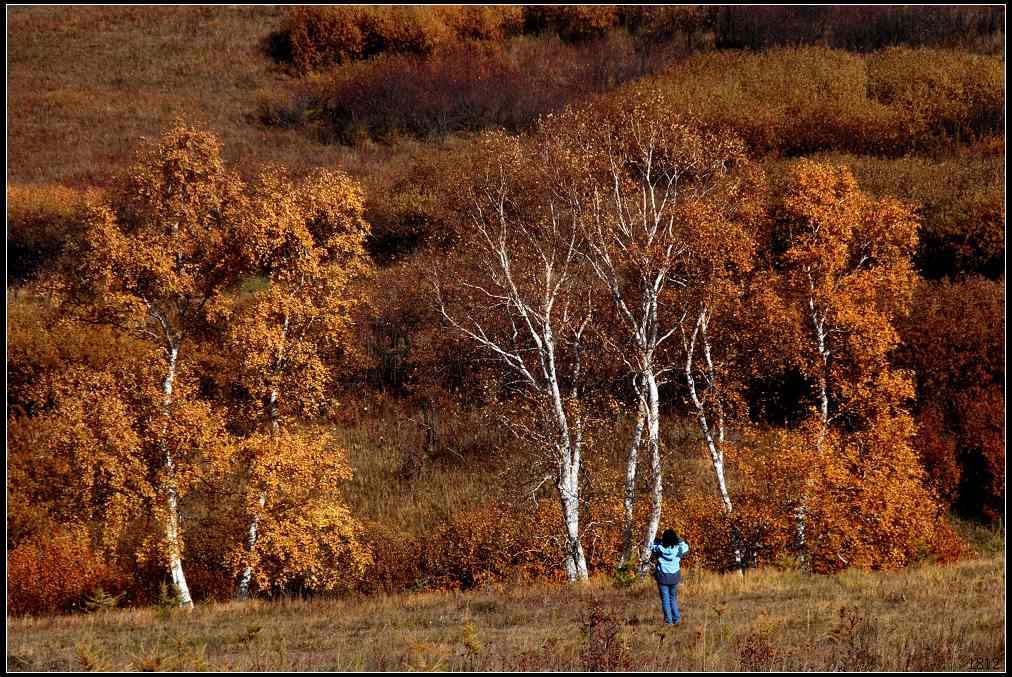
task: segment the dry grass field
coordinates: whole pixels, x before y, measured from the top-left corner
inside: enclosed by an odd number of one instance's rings
[[[849,571],[841,575],[804,577],[790,571],[760,570],[744,577],[689,570],[679,593],[684,623],[672,629],[661,625],[656,590],[648,581],[621,590],[602,578],[574,588],[548,586],[449,593],[422,593],[326,600],[321,598],[200,605],[191,613],[154,608],[104,611],[86,615],[8,620],[8,670],[179,670],[311,671],[338,670],[513,670],[776,671],[1004,671],[1004,557],[997,555],[944,567],[922,566],[895,573]]]
[[[268,160],[295,167],[332,166],[346,149],[317,144],[294,131],[263,128],[254,122],[258,94],[283,87],[287,78],[259,48],[260,40],[281,22],[282,7],[114,7],[82,6],[76,7],[38,6],[7,8],[8,182],[33,184],[102,185],[129,160],[139,137],[155,138],[178,116],[216,132],[229,162],[247,168]]]

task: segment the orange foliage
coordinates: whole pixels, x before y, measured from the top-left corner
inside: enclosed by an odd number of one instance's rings
[[[418,7],[348,7],[293,7],[285,27],[270,38],[275,57],[292,63],[298,72],[303,74],[332,65],[384,53],[397,53],[427,56],[457,40],[499,41],[519,28],[520,7],[474,7],[470,6]]]
[[[87,204],[98,199],[97,191],[81,191],[57,185],[30,185],[7,184],[7,279],[22,282],[36,275],[43,269],[55,263],[68,239],[83,231]]]
[[[775,450],[786,457],[794,485],[780,495],[795,496],[795,510],[807,512],[806,546],[814,569],[831,571],[846,566],[890,568],[909,563],[941,527],[940,506],[924,485],[924,472],[912,445],[915,429],[907,408],[914,395],[911,373],[893,368],[889,360],[899,341],[896,324],[909,313],[915,278],[909,259],[916,247],[917,222],[909,207],[893,199],[870,200],[859,189],[849,169],[805,160],[796,164],[783,199],[778,226],[785,250],[782,256],[788,298],[794,298],[805,337],[800,358],[801,371],[814,383],[817,407],[808,425],[777,437]]]
[[[65,526],[49,533],[40,533],[7,553],[7,610],[11,615],[34,615],[83,609],[85,598],[101,587],[108,594],[115,595],[123,590],[125,576],[90,548],[88,532],[79,526]]]

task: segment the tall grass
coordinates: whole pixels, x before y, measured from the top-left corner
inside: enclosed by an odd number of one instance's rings
[[[684,623],[675,629],[662,626],[656,588],[647,580],[623,590],[601,577],[579,586],[502,587],[470,592],[401,594],[329,600],[324,598],[200,605],[191,613],[145,609],[100,612],[85,616],[9,619],[8,624],[8,670],[174,670],[281,671],[363,670],[566,671],[624,667],[645,671],[927,671],[1005,670],[1004,558],[996,556],[945,567],[923,566],[892,573],[850,571],[837,576],[807,576],[773,570],[750,572],[744,579],[688,569],[678,592]]]

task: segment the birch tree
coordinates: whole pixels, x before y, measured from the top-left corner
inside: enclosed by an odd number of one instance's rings
[[[363,243],[369,229],[363,218],[364,200],[360,187],[345,174],[320,170],[297,184],[279,167],[263,169],[250,188],[250,204],[236,228],[244,267],[260,276],[263,286],[244,298],[222,298],[215,308],[231,358],[229,383],[239,394],[233,401],[236,422],[244,435],[237,472],[242,478],[242,514],[248,516],[245,543],[233,552],[232,561],[239,571],[238,596],[248,597],[255,576],[261,590],[300,575],[308,587],[331,588],[358,577],[371,559],[359,539],[360,524],[351,516],[338,486],[352,475],[345,454],[328,435],[307,426],[324,407],[335,364],[353,351],[351,310],[358,301],[349,286],[368,269]]]
[[[66,309],[74,308],[82,319],[112,326],[157,348],[159,400],[156,414],[145,431],[146,443],[155,448],[153,459],[159,505],[157,510],[162,553],[183,607],[193,607],[183,568],[184,539],[180,502],[187,478],[191,478],[199,445],[188,444],[189,427],[184,424],[177,382],[190,348],[206,331],[205,310],[208,301],[236,282],[241,272],[230,246],[232,227],[244,206],[239,180],[225,172],[216,140],[209,134],[178,125],[143,150],[110,205],[95,206],[90,213],[85,234],[70,250],[63,290]]]
[[[512,384],[529,397],[536,415],[534,424],[525,425],[516,418],[514,428],[546,455],[562,512],[566,571],[569,581],[584,580],[589,576],[580,527],[580,478],[586,417],[580,405],[582,351],[592,326],[592,305],[587,299],[581,247],[581,235],[571,206],[549,199],[541,202],[538,176],[549,156],[504,133],[492,133],[481,139],[481,157],[492,158],[461,188],[468,230],[461,245],[465,256],[471,264],[458,282],[436,273],[433,282],[440,311],[449,328],[493,356],[515,379]]]
[[[805,328],[800,367],[814,385],[815,411],[802,446],[808,444],[808,452],[799,454],[800,492],[795,504],[796,546],[804,568],[812,568],[811,553],[820,552],[821,568],[851,564],[863,546],[888,529],[892,553],[934,521],[937,506],[923,487],[923,471],[912,449],[913,424],[906,407],[914,393],[911,374],[893,367],[889,358],[899,342],[895,323],[910,311],[915,275],[911,262],[917,241],[917,221],[909,207],[893,199],[873,200],[864,195],[846,167],[804,160],[793,167],[779,217],[783,247],[782,262],[788,296],[794,303]],[[864,500],[875,502],[875,507],[845,518],[835,511]],[[810,528],[812,504],[820,504],[819,542],[812,543]],[[853,518],[862,526],[860,535],[838,521]],[[910,520],[919,514],[917,526]],[[907,532],[901,540],[895,532]]]
[[[713,464],[726,511],[731,511],[723,474],[724,421],[719,413],[716,438],[711,432],[693,377],[696,343],[702,348],[711,395],[721,413],[708,326],[719,305],[715,302],[734,275],[749,266],[754,246],[753,239],[730,214],[746,199],[739,179],[748,163],[743,142],[729,133],[704,131],[690,119],[677,115],[662,96],[647,92],[626,105],[569,110],[542,123],[538,139],[557,159],[544,165],[560,169],[551,175],[554,192],[577,215],[586,244],[585,255],[597,281],[611,299],[619,330],[614,342],[633,379],[637,415],[627,453],[625,470],[622,567],[633,559],[633,518],[638,456],[641,441],[646,442],[650,467],[651,507],[641,538],[635,547],[637,568],[645,567],[658,526],[664,498],[660,442],[660,389],[682,360],[678,352],[667,345],[683,331],[686,313],[697,320],[685,353],[684,372]],[[686,298],[699,306],[688,309]]]

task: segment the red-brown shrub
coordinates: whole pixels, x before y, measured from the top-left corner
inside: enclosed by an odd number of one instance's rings
[[[101,587],[107,594],[116,594],[124,588],[125,577],[91,548],[89,534],[83,527],[71,527],[47,534],[39,534],[10,551],[8,555],[7,590],[7,611],[14,615],[66,612],[82,609],[85,597]]]
[[[631,40],[617,33],[596,41],[573,46],[554,40],[521,40],[506,46],[477,43],[457,45],[425,59],[412,55],[394,55],[343,67],[320,84],[320,100],[312,106],[320,109],[331,132],[341,142],[352,143],[367,135],[382,139],[402,132],[424,137],[500,126],[513,131],[523,129],[544,113],[559,110],[570,101],[606,90],[659,68],[673,58],[672,52],[656,51],[648,57],[637,54]]]
[[[1003,277],[993,281],[974,276],[959,282],[922,282],[915,290],[912,314],[900,327],[903,342],[898,355],[900,365],[916,371],[922,429],[917,441],[922,457],[931,462],[939,445],[944,449],[952,439],[958,472],[945,471],[952,459],[944,456],[939,468],[928,465],[929,477],[948,476],[950,482],[959,478],[959,488],[953,504],[966,515],[994,520],[1001,517],[1005,500],[1004,447],[1004,335],[1003,312],[1005,298]]]

